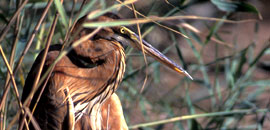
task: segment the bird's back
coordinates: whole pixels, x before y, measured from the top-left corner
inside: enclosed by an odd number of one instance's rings
[[[55,84],[52,82],[53,77],[51,77],[45,88],[42,91],[43,85],[44,84],[42,84],[34,95],[33,99],[32,99],[31,103],[28,103],[28,106],[32,112],[34,108],[34,112],[33,114],[34,118],[38,123],[41,129],[63,129],[62,126],[66,126],[68,125],[64,125],[66,116],[67,108],[67,106],[65,102],[63,102],[65,98],[65,94],[62,92],[56,90],[58,89],[56,85],[61,84],[61,80],[59,83]],[[29,95],[33,88],[33,81],[35,78],[37,74],[41,61],[43,55],[43,51],[42,51],[37,58],[32,67],[29,73],[24,86],[22,97],[22,102],[24,103],[26,99]],[[45,73],[50,65],[53,61],[54,59],[51,57],[55,56],[55,59],[61,48],[61,45],[54,45],[49,48],[48,57],[43,68],[43,70],[41,76]],[[32,125],[30,125],[30,128],[34,129]],[[40,96],[40,98],[38,102],[37,101]],[[39,94],[42,93],[41,95]]]

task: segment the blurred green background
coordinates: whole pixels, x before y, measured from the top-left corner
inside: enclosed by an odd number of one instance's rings
[[[127,57],[126,61],[127,65],[125,76],[117,92],[121,100],[126,120],[130,128],[138,129],[135,125],[142,125],[151,122],[155,124],[148,124],[139,128],[145,130],[198,129],[270,129],[269,111],[270,97],[270,45],[269,41],[270,35],[270,1],[266,0],[150,0],[142,0],[134,3],[135,9],[146,17],[157,17],[169,18],[175,16],[189,16],[189,19],[179,18],[173,20],[157,21],[160,25],[151,22],[140,25],[143,38],[167,56],[175,61],[186,69],[194,79],[193,81],[170,70],[151,58],[147,58],[147,65],[144,61],[142,53],[130,48],[126,49]],[[68,29],[76,18],[94,10],[114,12],[127,19],[135,19],[134,12],[125,6],[114,8],[120,2],[112,0],[65,0],[62,6],[58,4],[60,0],[54,0],[43,22],[37,32],[32,44],[15,76],[20,95],[27,75],[38,53],[44,48],[55,13],[60,10],[60,15],[53,38],[52,44],[63,43],[66,34]],[[16,66],[23,50],[30,38],[36,25],[40,18],[47,3],[46,0],[32,0],[27,3],[20,12],[18,18],[11,24],[6,33],[4,31],[22,1],[18,0],[0,0],[0,34],[2,38],[0,42],[6,56]],[[1,110],[1,129],[6,128],[17,112],[18,106],[13,89],[9,90],[4,106]],[[0,97],[2,97],[6,82],[7,68],[1,56],[0,61]],[[172,121],[171,118],[184,116],[186,115],[194,115],[193,119]],[[185,38],[177,32],[187,35],[190,39]],[[136,24],[131,26],[136,33]],[[83,2],[82,12],[79,10]],[[211,18],[218,18],[214,22]],[[163,119],[164,122],[155,122]],[[145,17],[138,15],[139,19]],[[10,58],[13,53],[15,58]]]

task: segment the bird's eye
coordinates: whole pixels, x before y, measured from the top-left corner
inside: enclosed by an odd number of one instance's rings
[[[125,30],[126,29],[122,28],[120,29],[120,33],[125,34]]]

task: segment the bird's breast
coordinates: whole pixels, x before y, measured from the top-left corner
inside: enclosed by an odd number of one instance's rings
[[[115,91],[122,80],[125,70],[125,55],[123,49],[120,45],[121,44],[113,43],[111,41],[103,40],[99,40],[92,43],[97,45],[87,45],[79,46],[72,52],[62,58],[55,66],[53,72],[54,76],[51,78],[55,84],[55,86],[59,86],[58,91],[63,91],[68,88],[69,94],[72,98],[72,100],[75,110],[75,117],[77,117],[77,121],[82,114],[94,115],[90,113],[94,110],[93,109],[97,104],[101,104]],[[74,58],[79,56],[86,63],[90,61],[93,63],[103,60],[101,64],[97,64],[93,67],[82,67],[76,63],[74,63]],[[58,55],[60,51],[50,51],[47,56],[46,64],[48,65],[52,64]],[[85,52],[95,52],[95,55],[87,54]],[[95,110],[95,113],[99,111],[100,110]],[[90,51],[87,47],[91,47]],[[83,51],[79,51],[79,47]],[[57,85],[57,83],[61,83],[61,85]],[[100,47],[104,44],[103,48]]]

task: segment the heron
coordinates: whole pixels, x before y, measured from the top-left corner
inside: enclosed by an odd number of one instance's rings
[[[118,26],[114,27],[105,27],[99,30],[94,36],[75,47],[66,55],[56,63],[46,84],[44,90],[38,89],[34,95],[32,100],[26,103],[32,112],[34,108],[33,117],[36,121],[41,129],[71,129],[81,130],[79,129],[96,130],[108,129],[113,130],[124,130],[128,129],[123,113],[122,106],[118,96],[115,93],[123,78],[126,66],[125,59],[125,46],[131,46],[139,50],[144,50],[144,53],[148,55],[177,72],[185,75],[192,79],[192,78],[187,72],[174,62],[168,58],[143,39],[141,43],[139,38],[139,36],[128,28],[123,26]],[[71,34],[75,36],[71,44],[82,37],[94,31],[92,29],[81,26],[86,22],[101,21],[113,21],[121,18],[115,14],[111,13],[107,13],[92,20],[89,20],[86,15],[77,21]],[[36,59],[26,79],[21,101],[24,103],[29,94],[33,89],[33,80],[37,74],[37,70],[42,58],[43,51],[42,50]],[[63,45],[59,44],[51,45],[47,54],[45,63],[43,69],[42,76],[49,67],[53,63],[59,54]],[[34,129],[30,122],[29,128]],[[37,100],[41,91],[42,93],[38,101]],[[27,124],[23,123],[24,127]]]

